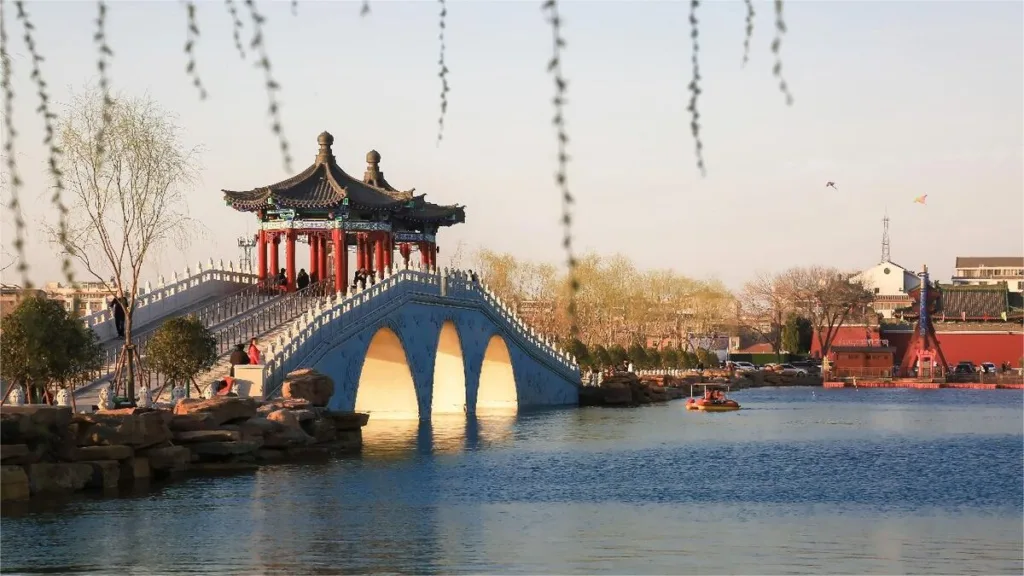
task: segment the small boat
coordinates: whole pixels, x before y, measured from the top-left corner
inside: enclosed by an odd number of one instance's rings
[[[703,384],[691,384],[691,397],[687,400],[685,405],[687,410],[695,410],[709,412],[718,412],[735,411],[741,408],[737,402],[727,397],[727,392],[731,389],[728,384]],[[696,397],[694,394],[694,386],[700,387],[704,387],[704,393],[702,397]]]

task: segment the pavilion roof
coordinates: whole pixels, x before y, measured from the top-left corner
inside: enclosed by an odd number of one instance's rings
[[[331,148],[334,139],[331,134],[324,132],[318,136],[319,151],[313,164],[298,174],[281,182],[245,191],[223,190],[225,201],[236,210],[252,212],[273,208],[296,209],[330,209],[340,207],[347,201],[348,206],[361,210],[390,212],[402,219],[421,222],[430,222],[446,220],[464,221],[464,208],[460,206],[442,206],[426,202],[425,195],[413,195],[414,189],[405,191],[397,189],[387,182],[379,168],[380,154],[372,150],[367,155],[368,166],[362,181],[351,176],[337,164]]]

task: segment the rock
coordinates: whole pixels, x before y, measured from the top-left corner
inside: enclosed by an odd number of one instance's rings
[[[121,472],[120,464],[114,460],[105,460],[103,461],[82,462],[91,467],[91,475],[86,484],[86,488],[105,490],[117,488]]]
[[[218,428],[212,413],[202,412],[199,413],[183,414],[173,414],[169,426],[171,432],[181,432],[205,430],[212,430]]]
[[[266,402],[257,409],[260,414],[266,414],[281,409],[304,409],[313,407],[311,403],[307,400],[299,399],[277,399],[272,401]]]
[[[98,446],[123,445],[141,448],[152,446],[169,440],[171,435],[163,413],[155,411],[127,415],[109,414],[76,414],[72,419],[71,429],[78,446]]]
[[[0,443],[5,444],[23,444],[28,439],[27,435],[30,428],[30,418],[21,414],[14,414],[3,412],[0,415]]]
[[[292,410],[284,409],[279,409],[266,415],[267,421],[275,422],[287,428],[299,428],[300,424],[299,420]]]
[[[329,419],[334,423],[336,430],[343,431],[358,430],[367,424],[369,416],[367,413],[345,412],[336,412],[326,411],[321,414],[321,418]]]
[[[193,444],[188,448],[194,453],[203,456],[224,456],[254,453],[261,445],[255,442],[231,441],[233,442],[208,442]]]
[[[267,434],[264,438],[264,448],[286,448],[292,446],[308,445],[315,443],[315,439],[310,436],[299,427],[287,427],[280,431]]]
[[[34,423],[52,429],[63,429],[67,427],[71,421],[72,415],[72,411],[71,407],[39,405],[10,406],[5,404],[0,410],[4,414],[22,415],[27,417]]]
[[[151,475],[151,471],[149,459],[144,457],[134,457],[120,462],[120,483],[131,483],[139,481],[148,481]]]
[[[299,409],[295,410],[291,410],[291,412],[297,419],[300,423],[313,420],[317,418],[317,414],[315,411],[307,409]]]
[[[362,445],[362,432],[360,428],[355,430],[338,431],[336,439],[332,443],[334,449],[345,451],[357,451],[361,449]]]
[[[92,477],[94,469],[89,464],[79,463],[36,463],[28,466],[29,487],[31,494],[54,493],[64,493],[73,492],[83,489]]]
[[[204,430],[200,431],[182,432],[174,434],[174,441],[181,443],[218,442],[235,442],[241,440],[241,432],[232,430]]]
[[[257,405],[254,399],[247,398],[217,396],[206,400],[183,399],[175,407],[174,415],[202,413],[212,414],[214,423],[218,426],[233,421],[251,418],[257,414]]]
[[[281,389],[281,397],[288,399],[302,399],[307,400],[314,406],[327,406],[334,392],[334,382],[330,377],[310,369],[299,369],[288,374]]]
[[[130,446],[118,445],[109,445],[105,446],[96,446],[82,447],[74,449],[72,458],[76,461],[102,461],[111,460],[118,461],[127,459],[133,457],[134,451]]]
[[[20,459],[30,454],[31,452],[28,446],[24,444],[10,444],[8,445],[3,445],[0,449],[0,461],[7,461],[13,459]]]
[[[30,494],[30,485],[28,476],[22,466],[15,466],[5,465],[0,467],[0,501],[20,500],[29,498]]]
[[[265,417],[257,416],[246,421],[239,426],[243,435],[258,436],[262,436],[270,433],[279,431],[283,429],[284,425],[279,422],[270,420]]]
[[[303,423],[303,428],[308,434],[314,438],[317,443],[324,443],[332,441],[337,437],[337,431],[333,421],[321,419]]]
[[[141,452],[140,455],[148,460],[151,470],[158,471],[178,471],[187,469],[192,454],[189,448],[181,446],[168,446],[170,447],[152,448]]]

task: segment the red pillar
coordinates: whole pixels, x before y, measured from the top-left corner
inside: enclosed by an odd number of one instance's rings
[[[343,295],[346,291],[348,274],[347,271],[347,253],[346,238],[343,230],[336,228],[332,230],[334,266],[334,277],[335,291]]]
[[[424,268],[429,267],[429,259],[428,242],[419,242],[418,245],[421,259],[421,263]]]
[[[385,246],[384,251],[384,265],[389,273],[393,273],[393,253],[394,247],[393,238],[390,233],[384,233],[383,240]]]
[[[364,268],[363,248],[363,239],[361,233],[354,234],[355,240],[355,254],[356,260],[355,262],[356,270],[360,270]]]
[[[374,247],[375,249],[375,267],[376,277],[379,279],[383,277],[384,267],[384,253],[385,235],[380,233],[375,235]]]
[[[410,243],[404,242],[399,244],[399,251],[403,259],[404,263],[404,267],[408,269],[411,251]]]
[[[326,236],[317,236],[317,243],[319,244],[318,279],[322,281],[327,279],[328,273],[328,260],[327,256],[328,248]]]
[[[309,275],[315,275],[317,279],[322,279],[322,276],[318,269],[320,244],[319,243],[319,238],[313,234],[309,234],[309,246],[310,256]]]
[[[296,287],[295,280],[296,273],[295,264],[295,239],[296,235],[294,229],[288,229],[286,232],[286,274],[289,291],[294,291]]]
[[[267,235],[264,230],[260,230],[258,236],[258,278],[261,284],[267,277]]]
[[[273,234],[272,240],[269,243],[270,252],[269,277],[275,279],[275,283],[279,270],[279,250],[280,238],[278,234]]]
[[[437,253],[437,247],[436,243],[432,242],[428,244],[428,250],[430,263],[430,267],[433,269],[437,267],[437,259],[436,261]]]

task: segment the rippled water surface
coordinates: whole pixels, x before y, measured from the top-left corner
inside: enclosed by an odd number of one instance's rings
[[[502,419],[442,420],[429,427],[379,422],[366,429],[364,455],[317,465],[268,467],[250,475],[194,479],[121,499],[76,499],[64,505],[26,511],[5,506],[0,535],[0,568],[5,573],[183,573],[206,574],[408,573],[427,574],[494,573],[549,574],[871,573],[1020,574],[1024,569],[1024,447],[1024,396],[1019,391],[758,389],[734,394],[745,410],[726,414],[687,413],[680,402],[634,409],[589,409],[549,411]]]

